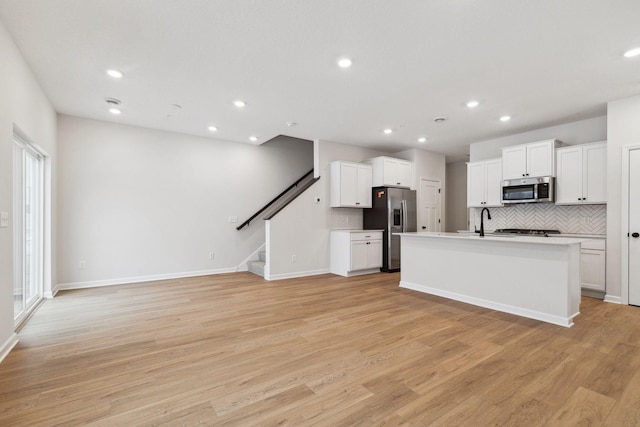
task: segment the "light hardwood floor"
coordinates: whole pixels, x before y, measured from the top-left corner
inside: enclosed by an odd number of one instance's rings
[[[46,301],[20,333],[20,342],[0,366],[0,426],[76,425],[121,426],[150,425],[308,426],[397,425],[410,426],[497,425],[501,426],[640,425],[640,308],[610,304],[584,297],[575,327],[568,329],[398,288],[399,274],[378,274],[348,278],[329,275],[270,282],[246,272],[186,279],[62,292],[54,299]]]

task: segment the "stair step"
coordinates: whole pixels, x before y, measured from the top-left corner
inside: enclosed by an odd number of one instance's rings
[[[260,261],[265,262],[266,262],[266,251],[259,251],[258,253],[259,259]]]
[[[264,277],[264,273],[265,263],[264,261],[254,260],[253,261],[249,261],[247,262],[248,270],[249,271],[253,273],[262,277]]]

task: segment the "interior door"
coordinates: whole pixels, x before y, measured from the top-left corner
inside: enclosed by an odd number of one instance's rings
[[[420,182],[420,195],[421,213],[420,218],[421,224],[420,231],[436,232],[440,232],[440,218],[441,200],[439,191],[440,187],[440,181],[436,180],[431,180],[422,178]]]
[[[640,149],[629,151],[629,226],[628,231],[630,235],[628,239],[629,293],[629,304],[636,305],[640,305]]]

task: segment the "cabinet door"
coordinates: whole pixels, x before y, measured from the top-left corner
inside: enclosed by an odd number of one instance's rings
[[[356,204],[358,196],[357,182],[358,176],[358,164],[342,162],[340,169],[340,202],[341,206],[357,206]]]
[[[531,177],[554,176],[554,152],[555,148],[554,141],[544,141],[544,142],[529,144],[526,145],[527,169],[527,176]]]
[[[364,269],[368,268],[368,249],[367,245],[368,241],[351,241],[351,254],[350,271],[355,271]]]
[[[401,185],[399,178],[399,163],[392,159],[384,159],[383,164],[383,179],[384,185],[390,185],[392,186]]]
[[[508,147],[503,149],[502,152],[503,180],[514,179],[521,178],[526,175],[527,157],[527,150],[526,146],[516,146],[514,147]]]
[[[397,181],[401,184],[396,184],[407,187],[411,187],[412,179],[412,164],[407,162],[397,162]]]
[[[605,292],[605,251],[596,250],[582,249],[581,252],[581,287],[587,289],[598,291]]]
[[[382,266],[382,240],[371,240],[366,243],[370,243],[367,246],[367,268],[378,268]]]
[[[501,197],[502,166],[502,159],[497,159],[484,162],[485,166],[484,180],[485,184],[485,191],[486,197],[485,202],[485,206],[502,206]]]
[[[556,204],[576,204],[581,203],[582,195],[582,183],[583,179],[582,166],[582,151],[581,147],[569,147],[557,149],[557,168],[556,191]]]
[[[582,195],[584,203],[606,203],[606,144],[598,144],[596,145],[583,147],[583,174],[582,172],[583,188]]]
[[[483,162],[467,163],[467,207],[479,207],[484,206],[485,197],[484,192],[484,167]]]
[[[358,207],[368,208],[372,207],[372,168],[367,165],[359,164],[357,168],[357,199]]]

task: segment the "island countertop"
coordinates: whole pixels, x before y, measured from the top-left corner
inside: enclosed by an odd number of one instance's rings
[[[513,235],[509,234],[505,235],[486,234],[483,238],[475,233],[436,232],[410,232],[406,233],[393,233],[396,235],[425,238],[446,239],[455,239],[469,241],[488,241],[516,243],[528,243],[552,245],[562,245],[566,246],[571,245],[578,244],[591,240],[588,238],[566,237],[554,237]]]

